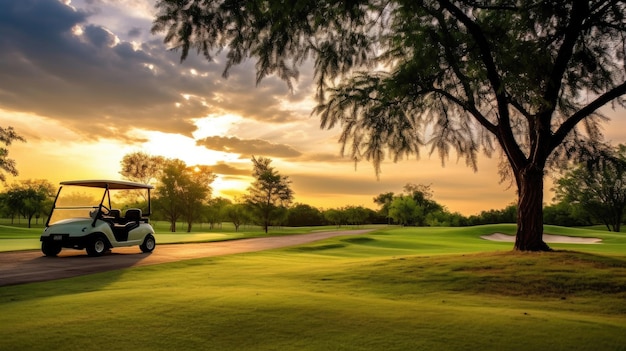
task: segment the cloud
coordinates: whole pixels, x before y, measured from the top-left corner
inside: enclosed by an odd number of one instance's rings
[[[210,166],[210,167],[214,173],[221,174],[227,176],[250,176],[252,172],[251,168],[243,169],[239,168],[229,165],[224,162],[218,162],[217,164]],[[238,179],[240,177],[232,177]]]
[[[197,141],[196,144],[212,150],[232,153],[236,153],[244,155],[259,155],[269,157],[292,158],[300,156],[301,153],[289,145],[279,144],[272,143],[264,140],[257,139],[245,140],[234,137],[211,136]]]
[[[297,194],[308,193],[313,193],[320,197],[329,196],[354,195],[370,195],[373,197],[383,192],[394,191],[390,188],[395,186],[389,182],[383,182],[377,181],[374,177],[368,178],[361,178],[357,176],[350,177],[345,174],[331,175],[317,175],[295,174],[289,176],[293,183],[293,187]]]
[[[143,42],[137,42],[151,27],[151,16],[145,2],[125,1],[132,8],[131,14],[123,14],[124,7],[109,1],[77,1],[71,3],[72,7],[56,0],[14,0],[4,4],[0,16],[0,108],[9,111],[30,113],[58,120],[70,129],[87,139],[113,138],[127,140],[135,139],[129,133],[130,127],[169,133],[178,133],[189,136],[196,128],[193,120],[212,114],[230,113],[269,123],[284,123],[301,120],[302,116],[281,106],[283,99],[301,99],[305,96],[290,95],[283,81],[270,77],[256,87],[253,64],[246,63],[234,68],[228,80],[222,78],[223,62],[221,57],[209,64],[202,56],[192,55],[181,65],[177,52],[167,51],[160,37],[143,38]]]
[[[348,155],[341,156],[338,151],[336,154],[330,153],[313,153],[304,155],[298,159],[300,161],[315,162],[338,163],[354,163],[354,161],[350,159]]]

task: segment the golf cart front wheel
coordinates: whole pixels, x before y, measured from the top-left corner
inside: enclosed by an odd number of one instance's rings
[[[86,247],[87,254],[94,257],[101,256],[107,251],[108,247],[108,243],[103,235],[97,235],[91,239]]]
[[[41,249],[45,256],[54,257],[58,255],[61,251],[62,249],[61,245],[54,243],[52,243],[45,241],[41,243],[43,244],[42,245]]]
[[[145,238],[143,243],[140,246],[140,248],[143,253],[149,253],[153,251],[156,245],[156,242],[154,236],[150,234],[148,234]]]

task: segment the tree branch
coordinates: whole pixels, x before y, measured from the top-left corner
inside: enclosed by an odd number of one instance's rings
[[[570,60],[581,30],[584,19],[589,9],[587,1],[574,1],[572,5],[572,9],[570,22],[565,31],[563,42],[557,54],[543,97],[547,105],[545,110],[540,113],[544,118],[543,123],[548,123],[557,104],[558,97],[561,90],[562,80]]]
[[[474,105],[466,103],[456,97],[448,92],[444,90],[434,88],[433,92],[437,93],[449,100],[460,107],[464,110],[471,114],[480,124],[495,135],[497,131],[497,127],[478,111]]]
[[[508,124],[508,112],[506,108],[507,102],[505,90],[494,60],[492,56],[492,51],[488,41],[482,32],[481,28],[460,9],[447,0],[440,0],[439,3],[467,28],[469,32],[476,41],[479,49],[487,72],[487,76],[496,97],[500,114],[500,117],[506,119],[505,123]]]
[[[527,159],[517,143],[513,134],[510,122],[510,113],[508,109],[509,102],[507,98],[506,90],[500,76],[492,54],[492,49],[480,26],[471,19],[460,9],[448,0],[438,0],[439,4],[466,27],[478,46],[487,75],[497,103],[499,125],[492,131],[503,148],[513,167],[520,167]]]
[[[550,151],[554,150],[558,145],[562,143],[566,136],[578,123],[598,109],[614,99],[626,94],[626,81],[600,96],[595,100],[590,103],[571,116],[564,122],[561,125],[554,134],[550,146]]]

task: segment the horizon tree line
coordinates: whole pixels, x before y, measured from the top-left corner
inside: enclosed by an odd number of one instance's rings
[[[516,222],[517,204],[512,204],[502,209],[492,209],[468,216],[450,212],[435,200],[431,185],[407,183],[399,194],[388,192],[373,197],[373,201],[380,209],[375,210],[361,206],[351,206],[323,209],[301,203],[293,203],[293,192],[290,188],[291,181],[271,166],[271,159],[263,157],[252,157],[254,180],[248,189],[250,193],[235,200],[212,196],[211,184],[216,176],[208,166],[189,166],[179,159],[169,159],[140,152],[124,155],[121,164],[121,175],[128,180],[156,184],[153,220],[167,220],[173,233],[177,230],[176,223],[185,222],[187,232],[191,231],[194,223],[209,223],[209,230],[219,229],[223,222],[232,222],[237,231],[243,225],[260,225],[266,233],[270,228],[329,225],[335,226],[373,224],[392,224],[406,226],[462,226]],[[595,224],[604,224],[608,230],[619,232],[624,216],[626,185],[626,146],[620,145],[615,148],[607,148],[584,163],[565,171],[556,182],[556,194],[552,204],[544,206],[544,223],[567,226],[587,226]],[[32,220],[48,216],[55,193],[55,187],[47,180],[21,180],[10,185],[0,195],[0,214],[6,218],[16,219],[25,218],[30,228]],[[142,207],[146,199],[139,197],[127,198],[125,207]],[[602,189],[609,191],[614,197],[592,196]]]

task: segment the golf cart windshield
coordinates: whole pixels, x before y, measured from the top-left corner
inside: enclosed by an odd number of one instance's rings
[[[120,181],[70,181],[66,182],[62,182],[50,216],[47,224],[48,226],[63,220],[72,219],[95,219],[104,214],[108,214],[111,209],[119,209],[130,206],[142,208],[144,215],[150,215],[150,208],[149,193],[153,186]]]

